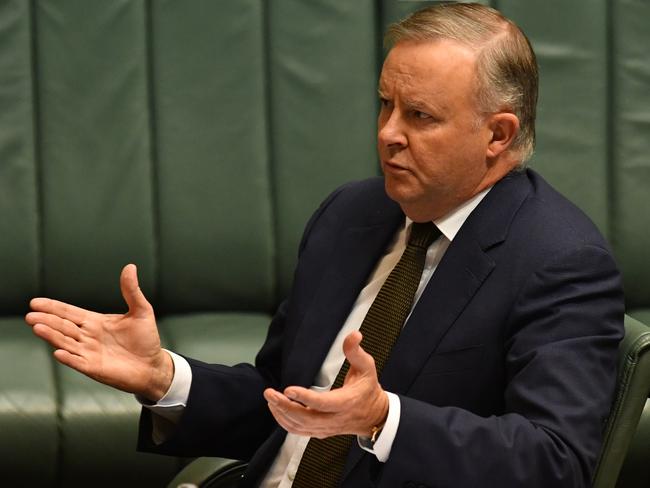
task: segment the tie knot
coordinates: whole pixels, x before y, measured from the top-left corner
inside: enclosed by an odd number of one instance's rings
[[[413,223],[411,227],[411,233],[408,241],[408,245],[419,247],[424,249],[428,248],[431,244],[441,233],[440,231],[434,223],[429,221],[430,222],[418,223]]]

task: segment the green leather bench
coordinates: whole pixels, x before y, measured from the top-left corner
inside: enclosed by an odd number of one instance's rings
[[[161,0],[7,0],[0,2],[0,462],[0,476],[24,486],[164,486],[187,461],[134,452],[139,406],[130,395],[110,390],[54,363],[49,348],[34,337],[22,321],[30,296],[49,296],[101,311],[124,311],[118,288],[119,270],[128,262],[138,263],[141,285],[157,310],[162,338],[167,347],[204,360],[232,363],[251,359],[263,339],[268,321],[291,281],[297,243],[305,221],[318,204],[338,184],[378,173],[375,151],[376,81],[382,57],[380,34],[388,23],[426,3],[394,0],[187,0],[180,2]],[[629,315],[650,324],[650,219],[646,197],[650,188],[650,56],[648,52],[650,3],[640,0],[498,0],[498,7],[519,22],[530,36],[539,56],[542,81],[538,129],[539,148],[532,164],[569,197],[588,212],[611,241],[624,274]]]

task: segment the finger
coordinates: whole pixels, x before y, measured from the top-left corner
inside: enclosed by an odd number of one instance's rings
[[[267,402],[272,403],[278,403],[278,400],[279,402],[281,396],[282,396],[280,392],[271,388],[268,388],[264,390],[263,395]]]
[[[54,351],[54,356],[60,363],[72,368],[80,372],[85,374],[87,370],[88,363],[86,359],[81,356],[75,354],[63,349],[58,349]]]
[[[320,414],[309,414],[306,419],[297,419],[290,415],[285,409],[274,403],[270,402],[268,404],[269,409],[279,425],[289,432],[300,435],[323,438],[336,433],[336,424],[332,425],[332,420],[320,418]],[[310,418],[314,416],[317,418]]]
[[[35,324],[32,329],[35,335],[43,339],[57,349],[63,349],[75,354],[79,354],[81,350],[81,347],[79,343],[73,339],[64,335],[58,331],[49,327],[44,324]]]
[[[295,412],[299,409],[304,409],[304,406],[296,402],[291,400],[281,393],[273,389],[268,388],[264,392],[264,396],[267,401],[271,404],[276,405],[277,407],[289,412]]]
[[[300,424],[290,417],[286,415],[286,412],[275,404],[269,402],[268,405],[269,409],[276,420],[284,429],[290,432],[295,433],[304,428]]]
[[[152,308],[140,288],[137,275],[137,267],[133,264],[128,264],[123,269],[120,276],[120,286],[123,297],[129,308],[129,313],[139,317],[151,314],[152,312]]]
[[[324,392],[317,392],[301,387],[292,386],[286,388],[284,393],[286,397],[307,407],[312,410],[330,414],[344,411],[347,407],[347,403],[349,400],[349,395],[345,388],[340,388]]]
[[[279,424],[289,432],[296,433],[299,426],[298,422],[291,417],[287,412],[288,405],[285,403],[290,401],[281,394],[273,389],[268,389],[264,391],[264,396],[268,403],[268,407],[274,417]]]
[[[300,430],[306,432],[310,435],[328,435],[336,432],[340,426],[336,417],[337,413],[316,410],[289,399],[277,391],[274,391],[268,395],[269,401],[269,408],[279,416],[281,416],[285,423],[293,429],[292,431]]]
[[[77,325],[67,319],[63,319],[55,315],[48,314],[41,312],[30,312],[25,316],[25,320],[29,325],[44,324],[77,341],[81,338],[81,330]]]
[[[74,323],[81,324],[90,318],[93,314],[93,312],[59,301],[46,298],[35,298],[30,301],[30,308],[34,311],[48,313],[69,320]]]
[[[363,374],[365,373],[376,374],[375,363],[371,355],[364,351],[360,344],[362,339],[361,333],[357,331],[354,331],[345,338],[343,345],[343,351],[345,356],[350,364],[350,369],[355,369]]]
[[[281,393],[272,389],[267,389],[264,393],[265,398],[269,404],[273,406],[276,410],[283,412],[284,415],[296,421],[304,420],[310,412],[305,406],[295,401],[291,400]]]

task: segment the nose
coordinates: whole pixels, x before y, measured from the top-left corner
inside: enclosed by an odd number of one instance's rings
[[[380,113],[378,124],[378,141],[381,146],[389,148],[396,148],[407,147],[408,141],[403,126],[403,121],[398,109],[393,109],[392,111],[385,113]]]

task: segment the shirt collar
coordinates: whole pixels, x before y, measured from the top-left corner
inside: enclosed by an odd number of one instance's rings
[[[493,187],[489,187],[457,207],[441,218],[434,220],[434,223],[445,237],[452,242],[462,226],[469,216],[491,189]],[[410,218],[406,217],[405,228],[408,229],[413,222]]]

